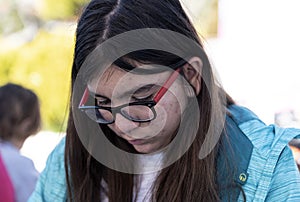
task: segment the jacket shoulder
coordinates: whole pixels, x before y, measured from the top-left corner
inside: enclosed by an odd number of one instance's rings
[[[253,148],[247,171],[248,177],[247,182],[243,187],[244,192],[248,201],[264,200],[273,199],[277,197],[276,193],[282,193],[280,197],[282,197],[286,200],[292,197],[299,197],[291,186],[296,187],[299,187],[299,173],[296,166],[291,152],[287,144],[294,138],[300,138],[300,130],[291,128],[281,128],[275,125],[267,125],[260,120],[253,112],[243,107],[235,106],[231,106],[229,110],[232,115],[232,118],[238,127],[252,144]],[[289,179],[287,184],[292,185],[290,186],[278,186],[281,184],[284,176]],[[287,191],[285,187],[290,187],[291,191]],[[240,195],[240,200],[243,200]]]
[[[60,142],[54,149],[48,157],[45,169],[41,173],[39,178],[35,189],[33,193],[29,199],[29,202],[40,201],[66,201],[66,179],[64,161],[65,136]]]

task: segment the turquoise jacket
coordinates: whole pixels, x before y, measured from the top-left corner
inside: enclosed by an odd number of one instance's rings
[[[249,109],[235,105],[231,105],[228,109],[229,114],[226,118],[226,124],[225,129],[227,136],[223,135],[222,136],[217,162],[217,180],[221,187],[220,194],[222,201],[244,201],[245,196],[247,201],[295,201],[300,202],[300,176],[291,151],[288,146],[288,142],[294,138],[300,138],[300,129],[286,129],[280,128],[274,125],[267,126],[254,114]],[[48,202],[57,201],[66,201],[67,196],[65,172],[64,167],[64,155],[65,139],[63,139],[56,147],[48,158],[46,167],[40,176],[34,192],[28,202],[35,202],[44,201]],[[229,159],[230,165],[226,164],[224,156]]]

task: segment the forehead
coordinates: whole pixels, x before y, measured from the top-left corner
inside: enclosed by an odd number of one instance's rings
[[[94,78],[89,82],[88,86],[90,91],[108,97],[112,97],[113,93],[117,94],[121,94],[126,91],[131,90],[133,91],[150,84],[162,85],[167,78],[169,74],[170,76],[170,71],[166,71],[157,73],[145,74],[140,74],[133,70],[128,72],[128,71],[123,70],[116,66],[112,65],[106,69],[103,73],[96,78]]]

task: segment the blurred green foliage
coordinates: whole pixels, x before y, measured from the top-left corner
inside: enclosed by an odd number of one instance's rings
[[[4,47],[1,48],[0,53],[0,86],[8,82],[14,82],[25,86],[34,90],[40,98],[43,123],[43,129],[46,130],[60,131],[65,129],[64,121],[66,118],[67,105],[69,97],[70,77],[74,36],[70,35],[46,32],[47,31],[40,30],[34,40],[16,49],[7,51],[3,51]]]
[[[205,0],[202,7],[199,11],[198,17],[197,15],[198,20],[195,25],[196,29],[198,30],[200,34],[206,38],[212,37],[216,37],[218,33],[218,0]]]
[[[18,8],[15,2],[11,0],[0,0],[0,15],[6,17],[1,17],[0,20],[0,34],[7,34],[15,32],[24,28],[24,25],[18,11]]]
[[[218,31],[218,0],[183,0],[183,6],[194,24],[196,29],[201,36],[205,38],[204,39],[213,37],[217,37]]]
[[[87,0],[62,0],[58,1],[48,0],[43,0],[41,6],[40,13],[41,17],[47,20],[52,19],[69,19],[78,14],[83,6],[84,5],[89,1]]]
[[[0,19],[0,85],[10,82],[17,83],[34,90],[40,98],[43,123],[43,130],[47,130],[58,131],[65,130],[66,126],[67,105],[69,97],[70,76],[72,57],[74,46],[74,29],[70,35],[70,29],[73,29],[73,25],[76,25],[75,18],[79,14],[82,7],[89,0],[61,0],[56,2],[52,0],[30,1],[0,0],[0,14],[7,17]]]

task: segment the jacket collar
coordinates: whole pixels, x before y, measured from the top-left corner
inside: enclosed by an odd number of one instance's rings
[[[220,188],[219,193],[222,201],[237,201],[238,197],[243,185],[247,182],[249,175],[247,171],[252,153],[253,147],[251,142],[238,126],[240,123],[248,121],[254,118],[252,113],[245,113],[244,116],[240,116],[246,111],[239,111],[243,109],[241,109],[237,106],[233,106],[228,109],[229,113],[226,117],[225,127],[222,133],[218,152],[217,165],[217,181]]]

